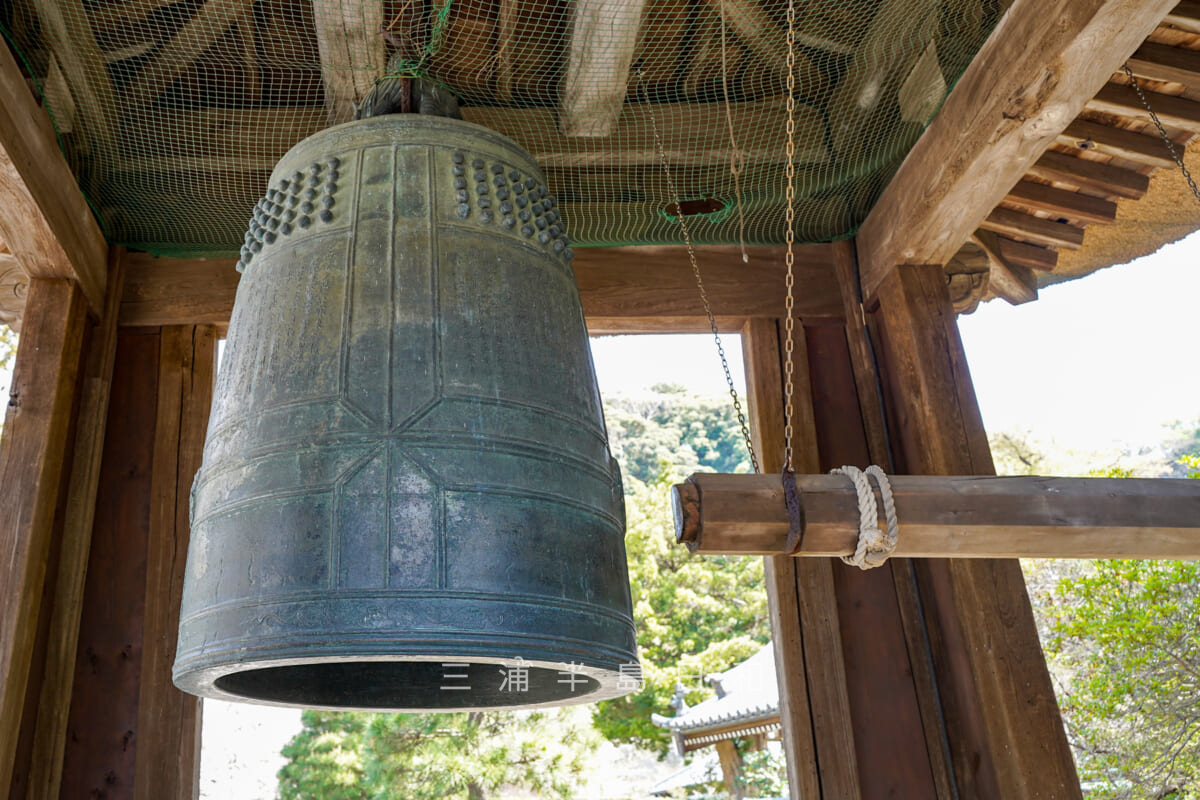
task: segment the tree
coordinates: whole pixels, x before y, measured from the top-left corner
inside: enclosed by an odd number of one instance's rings
[[[618,395],[605,399],[605,414],[611,449],[626,475],[648,484],[656,482],[665,468],[673,477],[681,478],[696,471],[749,472],[750,464],[742,432],[734,410],[728,399],[697,395],[678,385],[658,384],[647,394],[635,397]]]
[[[1072,574],[1064,574],[1038,609],[1050,633],[1045,644],[1060,685],[1060,701],[1083,779],[1095,798],[1149,797],[1195,800],[1200,797],[1200,604],[1200,562],[1101,560],[1076,564]],[[1200,478],[1200,457],[1187,454],[1180,460],[1191,478]],[[1103,477],[1128,477],[1128,470],[1101,470]]]
[[[630,742],[665,754],[670,742],[667,732],[651,723],[650,714],[665,712],[679,682],[690,690],[686,700],[693,705],[711,695],[701,676],[728,669],[756,652],[770,637],[762,562],[761,558],[693,555],[675,543],[668,492],[675,479],[665,470],[652,485],[633,478],[626,478],[627,527],[626,542],[636,627],[644,685],[640,692],[600,703],[593,717],[597,729],[613,742]]]
[[[545,798],[571,798],[584,773],[586,754],[593,749],[594,735],[571,709],[553,711],[413,714],[304,711],[303,728],[282,751],[289,761],[279,772],[280,800],[438,800],[442,798],[485,799],[503,786],[523,787]]]

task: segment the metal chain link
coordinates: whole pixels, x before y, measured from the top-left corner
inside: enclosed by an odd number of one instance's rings
[[[784,471],[793,471],[793,454],[794,332],[794,208],[795,98],[795,0],[787,0],[787,52],[786,193],[786,279],[785,326],[786,330],[785,349],[785,414]]]
[[[1183,159],[1175,144],[1169,137],[1159,118],[1152,108],[1142,88],[1128,65],[1124,64],[1122,68],[1155,126],[1169,153],[1179,167],[1196,199],[1200,203],[1200,191],[1184,163]]]
[[[660,136],[650,100],[642,79],[642,73],[639,67],[636,72],[639,88],[645,101],[645,106],[649,114],[654,138],[669,193],[672,199],[687,249],[691,266],[721,362],[728,388],[754,472],[759,473],[760,467],[747,422],[731,373],[715,319],[703,282],[680,199],[667,160],[664,146]]]

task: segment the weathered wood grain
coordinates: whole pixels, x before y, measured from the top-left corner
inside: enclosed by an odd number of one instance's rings
[[[81,615],[107,421],[117,336],[117,317],[124,276],[124,250],[114,247],[110,253],[109,292],[101,318],[87,340],[87,354],[81,379],[79,410],[59,561],[31,761],[28,800],[57,800],[59,795]]]
[[[362,100],[385,70],[385,44],[382,36],[383,20],[383,4],[375,2],[345,3],[338,0],[314,0],[312,7],[322,74],[329,126],[353,119],[355,104]]]
[[[607,137],[612,133],[624,105],[645,0],[579,0],[571,5],[573,13],[567,64],[560,95],[559,130],[566,137]]]
[[[948,97],[942,109],[909,154],[860,229],[857,237],[865,294],[873,296],[884,276],[898,264],[945,264],[1055,138],[1065,128],[1174,5],[1174,0],[1015,0]]]
[[[780,700],[780,710],[792,800],[820,797],[821,786],[809,698],[809,684],[805,664],[805,647],[801,623],[795,559],[767,558],[764,563]],[[755,447],[760,456],[763,472],[773,473],[783,469],[784,406],[782,400],[782,372],[780,339],[777,319],[750,320],[741,331],[747,390],[747,414]]]
[[[917,560],[914,565],[928,622],[931,647],[949,738],[953,766],[960,796],[1001,799],[1044,797],[1081,798],[1081,792],[1018,563],[1015,559]],[[888,271],[878,290],[881,358],[889,403],[895,469],[902,474],[995,474],[941,267],[903,265]]]
[[[68,278],[78,281],[92,309],[98,312],[104,305],[107,257],[107,244],[59,149],[53,128],[43,109],[35,103],[8,48],[0,46],[0,209],[0,235],[24,272],[32,278]]]
[[[0,507],[0,618],[0,792],[8,793],[22,727],[34,642],[41,618],[48,564],[53,548],[55,515],[69,461],[68,448],[87,307],[79,287],[66,280],[33,279],[30,284],[29,299],[13,375],[0,448],[0,486],[4,486],[5,500]]]
[[[216,335],[212,326],[171,326],[162,328],[150,511],[138,723],[139,736],[133,797],[137,800],[151,800],[162,797],[192,798],[198,795],[200,700],[177,689],[171,681],[189,533],[189,492],[200,463],[211,402],[215,369]]]
[[[579,248],[573,266],[590,332],[594,335],[614,333],[697,332],[707,330],[707,323],[685,247],[671,246],[644,247]],[[232,259],[157,259],[143,253],[130,253],[120,323],[126,326],[228,323],[239,277]],[[785,272],[783,248],[747,247],[748,262],[741,261],[741,250],[735,246],[702,246],[694,248],[714,313],[725,330],[736,331],[748,317],[775,317],[782,311]],[[796,312],[812,316],[837,316],[840,304],[830,245],[820,244],[796,248]]]

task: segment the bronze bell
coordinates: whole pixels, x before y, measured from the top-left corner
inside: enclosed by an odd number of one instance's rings
[[[275,167],[266,196],[256,207],[239,266],[242,271],[200,469],[192,491],[192,526],[173,680],[180,688],[202,696],[309,707],[416,710],[461,710],[590,702],[624,694],[635,686],[637,658],[624,546],[624,511],[619,467],[610,455],[584,321],[559,211],[533,158],[508,139],[468,122],[401,114],[352,122],[322,131],[294,147]]]

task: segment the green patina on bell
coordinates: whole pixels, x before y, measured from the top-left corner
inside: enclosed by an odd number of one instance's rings
[[[192,527],[174,678],[180,688],[204,696],[310,707],[419,710],[495,708],[597,701],[631,691],[637,660],[623,539],[624,513],[619,468],[609,452],[584,321],[559,211],[533,158],[501,135],[467,122],[427,116],[397,115],[347,123],[311,136],[282,157],[251,223],[201,468],[192,491]]]

